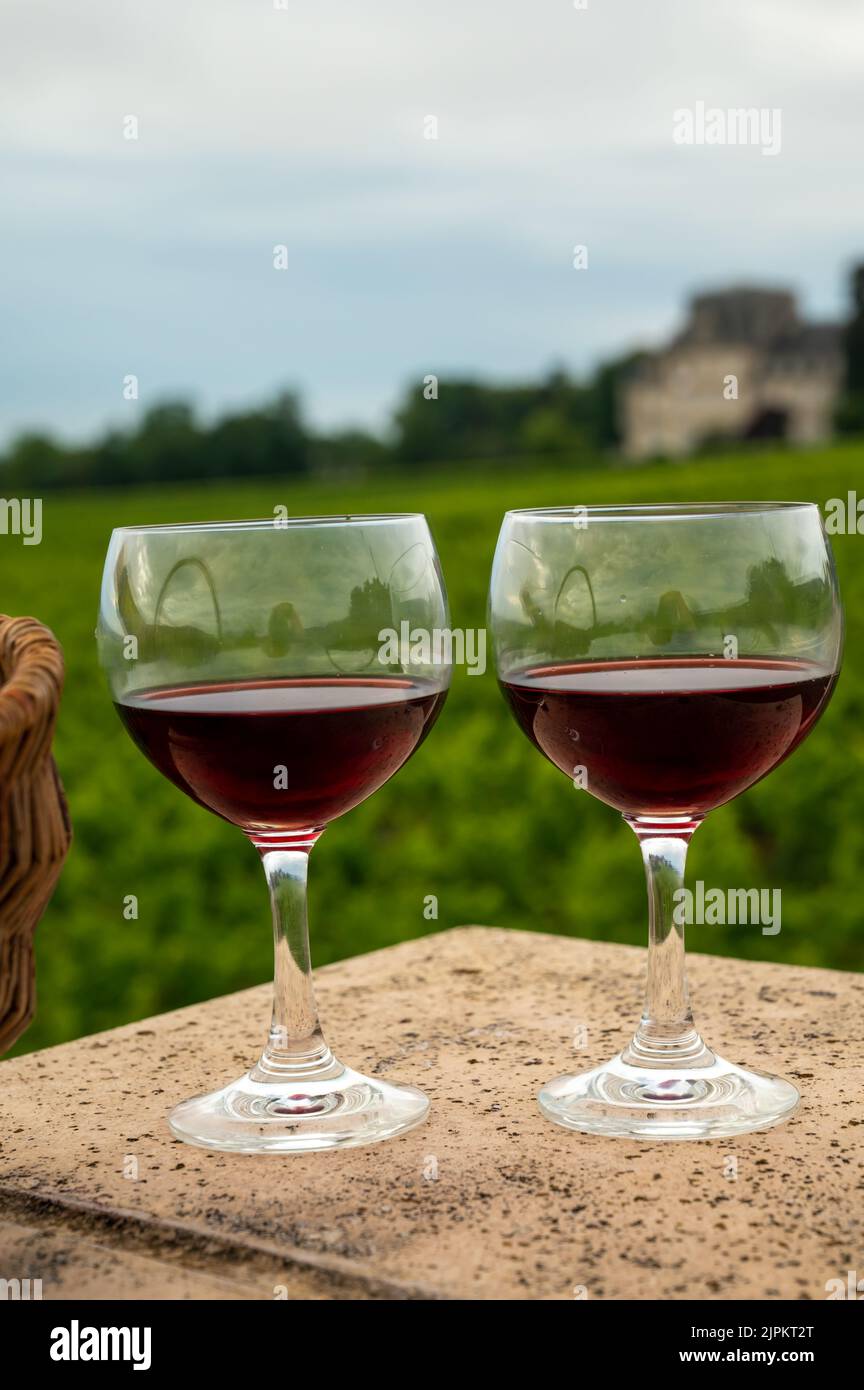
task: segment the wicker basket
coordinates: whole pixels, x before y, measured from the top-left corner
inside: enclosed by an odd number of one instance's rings
[[[70,843],[71,829],[63,791],[50,750],[63,681],[63,654],[53,634],[34,619],[0,617],[0,869],[0,1055],[26,1030],[33,1016],[35,1001],[34,931],[53,891]]]

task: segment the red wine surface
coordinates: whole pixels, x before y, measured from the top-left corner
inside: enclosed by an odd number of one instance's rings
[[[143,691],[117,705],[118,713],[137,745],[165,776],[199,803],[248,831],[300,830],[319,827],[357,805],[390,778],[414,752],[433,724],[447,692],[401,679],[324,679],[203,685]]]
[[[837,677],[810,663],[755,660],[684,659],[680,660],[594,663],[529,669],[501,684],[520,727],[543,753],[569,777],[578,775],[586,790],[628,815],[700,815],[726,802],[772,770],[803,740],[826,703]]]

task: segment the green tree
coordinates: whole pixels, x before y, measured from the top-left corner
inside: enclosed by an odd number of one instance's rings
[[[851,277],[852,305],[852,315],[846,326],[843,339],[844,361],[844,388],[837,414],[837,427],[841,433],[858,433],[864,430],[864,265],[859,265],[853,271]]]

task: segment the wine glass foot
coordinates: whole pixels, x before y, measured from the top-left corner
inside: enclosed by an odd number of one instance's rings
[[[430,1101],[418,1088],[371,1079],[337,1062],[325,1079],[256,1080],[249,1073],[216,1092],[198,1096],[178,1104],[167,1118],[174,1137],[206,1149],[248,1154],[269,1153],[300,1153],[374,1143],[406,1132],[425,1120]]]
[[[608,1063],[583,1074],[557,1077],[540,1091],[537,1102],[545,1116],[561,1126],[588,1134],[656,1140],[677,1140],[730,1137],[772,1127],[792,1115],[800,1099],[797,1089],[785,1079],[741,1068],[715,1055],[710,1066],[697,1068],[692,1066],[647,1068],[629,1066],[620,1055]]]

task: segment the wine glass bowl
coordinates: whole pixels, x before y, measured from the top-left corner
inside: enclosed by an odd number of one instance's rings
[[[790,1082],[739,1068],[712,1053],[693,1026],[684,968],[683,927],[674,913],[690,838],[708,812],[732,799],[778,766],[810,732],[830,698],[838,674],[842,644],[842,617],[833,563],[817,506],[804,503],[715,503],[674,506],[535,509],[506,514],[491,575],[490,616],[500,687],[518,723],[533,744],[579,788],[620,811],[640,839],[650,892],[648,981],[643,1018],[630,1045],[613,1061],[582,1075],[560,1077],[540,1091],[541,1110],[558,1123],[584,1132],[652,1138],[723,1137],[774,1124],[792,1112],[800,1097]]]
[[[163,774],[197,803],[243,830],[261,856],[271,896],[275,954],[274,1004],[269,1039],[255,1067],[230,1085],[180,1103],[168,1119],[175,1136],[205,1147],[250,1153],[304,1151],[372,1142],[407,1130],[424,1119],[429,1101],[416,1088],[365,1077],[335,1059],[321,1033],[313,995],[306,914],[306,878],[309,853],[327,825],[375,792],[412,756],[432,727],[446,695],[451,671],[440,644],[394,644],[387,637],[407,622],[413,630],[436,631],[448,626],[446,594],[428,524],[421,515],[399,514],[127,528],[114,531],[106,560],[97,633],[101,658],[119,716],[136,744]]]

